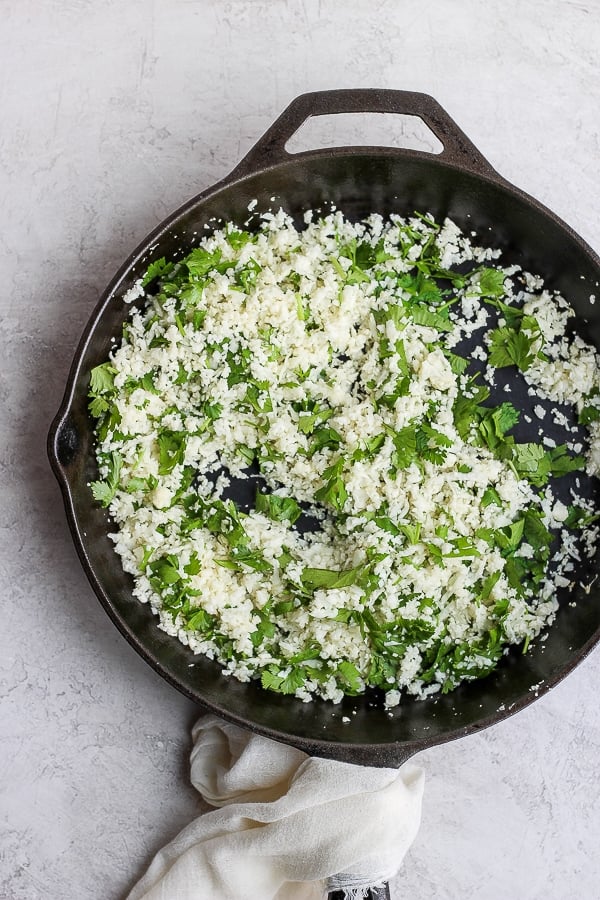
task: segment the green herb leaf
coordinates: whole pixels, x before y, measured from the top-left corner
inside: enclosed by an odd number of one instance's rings
[[[566,445],[560,445],[547,451],[547,455],[550,461],[550,469],[553,476],[560,477],[574,471],[582,469],[585,465],[585,460],[583,456],[570,457],[568,454]]]
[[[512,461],[519,476],[525,478],[535,485],[540,486],[546,485],[551,468],[550,461],[543,447],[537,444],[530,442],[529,443],[515,444],[512,450]]]
[[[321,426],[315,429],[311,437],[309,452],[309,457],[311,457],[316,453],[326,448],[335,449],[342,443],[343,439],[340,433],[334,428],[327,426]]]
[[[119,453],[113,451],[107,461],[108,467],[108,473],[104,481],[98,481],[91,483],[90,487],[95,500],[101,503],[103,507],[108,507],[114,497],[119,486],[119,482],[122,465],[122,459]]]
[[[161,584],[165,586],[175,584],[181,581],[182,577],[178,569],[178,562],[175,556],[170,555],[158,559],[149,563],[149,567],[152,574]]]
[[[240,230],[232,228],[227,232],[226,237],[227,241],[234,250],[239,250],[248,243],[253,241],[253,235],[244,230]]]
[[[534,443],[523,443],[512,446],[512,461],[519,476],[524,477],[536,486],[541,487],[546,484],[550,475],[560,477],[582,468],[585,464],[584,458],[580,456],[572,457],[568,455],[566,446],[562,445],[548,450]]]
[[[234,266],[236,262],[230,261],[226,261],[223,266],[221,262],[222,256],[222,251],[218,248],[211,252],[203,248],[199,247],[191,251],[191,253],[185,258],[184,262],[190,274],[199,278],[204,278],[211,270],[223,271]]]
[[[285,670],[280,670],[275,666],[271,666],[267,669],[263,670],[261,677],[261,683],[263,688],[284,694],[293,694],[304,684],[307,676],[305,670],[299,667],[292,667],[287,674],[284,674]]]
[[[587,396],[583,398],[585,402],[579,412],[578,417],[579,424],[583,425],[587,425],[600,420],[600,388],[594,388]]]
[[[256,283],[258,274],[261,272],[262,268],[254,259],[250,259],[243,267],[236,269],[235,276],[236,282],[246,293],[250,292]]]
[[[576,505],[573,505],[568,507],[568,514],[566,519],[564,522],[565,527],[572,529],[584,528],[597,521],[600,520],[600,514],[594,514],[589,512],[583,508]]]
[[[361,690],[362,686],[362,678],[356,666],[348,661],[343,661],[339,663],[335,675],[343,683],[346,693],[355,694]]]
[[[521,371],[526,372],[536,357],[536,351],[532,348],[539,335],[539,326],[532,336],[527,332],[527,325],[532,323],[526,323],[524,318],[514,325],[507,325],[492,330],[489,334],[490,344],[489,363],[493,366],[499,368],[515,365]],[[537,322],[533,321],[537,327]]]
[[[415,545],[419,542],[422,526],[420,522],[417,522],[413,524],[404,524],[399,526],[400,531],[404,534],[411,545]]]
[[[493,268],[485,268],[479,272],[478,280],[478,284],[480,292],[483,296],[498,298],[504,294],[504,286],[505,274],[502,270]]]
[[[113,392],[114,387],[114,377],[117,370],[108,362],[93,368],[90,373],[90,394],[96,395]]]
[[[502,508],[502,501],[496,489],[489,485],[485,490],[482,496],[482,505],[484,508],[492,504]]]
[[[317,501],[330,504],[337,512],[342,512],[348,495],[341,474],[343,467],[343,460],[340,459],[335,463],[324,470],[323,475],[326,483],[314,493]]]
[[[184,626],[187,631],[195,631],[199,632],[206,637],[211,637],[216,624],[216,618],[201,608],[198,608],[191,613],[187,619]]]
[[[163,430],[158,436],[159,460],[159,474],[164,475],[170,473],[178,465],[182,464],[185,456],[186,442],[187,436],[185,432],[179,432],[168,430]]]
[[[302,513],[301,508],[294,498],[283,497],[273,494],[267,494],[257,491],[255,503],[255,507],[257,511],[276,521],[284,522],[295,523]]]
[[[411,308],[410,313],[415,324],[428,327],[431,327],[444,332],[452,330],[454,326],[448,317],[438,312],[432,311],[425,306],[416,305]]]
[[[417,445],[416,430],[414,426],[407,426],[397,431],[385,425],[385,430],[392,440],[394,447],[391,460],[394,471],[407,468],[417,458]]]
[[[304,568],[301,576],[301,580],[304,587],[312,591],[322,589],[324,590],[342,588],[357,584],[361,577],[365,571],[365,565],[360,565],[348,570],[333,570],[314,568]]]
[[[145,287],[156,278],[162,277],[170,273],[174,267],[174,263],[166,261],[165,257],[162,257],[149,265],[142,279],[142,287]]]
[[[91,400],[88,407],[92,416],[96,418],[100,418],[107,412],[110,407],[110,404],[104,397],[98,396]]]

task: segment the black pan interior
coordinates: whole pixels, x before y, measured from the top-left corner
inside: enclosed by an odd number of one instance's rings
[[[92,449],[91,424],[87,416],[88,371],[107,357],[113,336],[118,336],[128,309],[119,299],[153,258],[183,256],[215,219],[231,220],[241,225],[248,219],[248,203],[257,198],[257,211],[281,206],[299,220],[305,209],[328,209],[332,202],[353,219],[375,212],[409,214],[416,210],[432,212],[438,220],[449,214],[464,230],[476,232],[479,240],[504,250],[503,262],[514,262],[545,278],[548,287],[558,289],[570,300],[578,315],[578,329],[584,338],[600,347],[600,265],[597,257],[583,241],[546,209],[499,178],[483,178],[421,154],[365,149],[304,154],[243,179],[219,185],[192,201],[155,232],[130,258],[109,288],[91,320],[76,357],[64,407],[56,419],[50,439],[50,454],[62,486],[77,548],[89,578],[102,603],[128,640],[164,677],[185,694],[234,721],[317,754],[372,765],[396,765],[417,750],[492,724],[527,704],[563,676],[588,652],[600,635],[600,584],[562,596],[560,613],[545,642],[536,644],[525,657],[517,651],[506,656],[495,674],[463,686],[446,696],[422,701],[406,699],[391,713],[384,710],[374,697],[348,698],[338,708],[321,701],[308,704],[223,677],[217,664],[191,654],[182,644],[159,630],[149,609],[131,598],[131,580],[124,574],[107,534],[112,529],[106,513],[93,504],[87,483],[97,477]],[[595,574],[588,563],[576,573],[580,582],[591,582]],[[596,290],[599,302],[591,306],[588,296]]]

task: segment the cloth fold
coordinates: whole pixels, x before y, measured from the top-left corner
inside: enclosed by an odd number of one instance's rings
[[[205,800],[215,808],[190,824],[154,858],[147,872],[129,894],[127,900],[320,900],[333,890],[344,889],[349,896],[360,896],[362,891],[394,876],[419,828],[424,777],[421,769],[409,763],[397,770],[365,767],[307,756],[303,752],[242,729],[209,714],[194,725],[190,780]]]

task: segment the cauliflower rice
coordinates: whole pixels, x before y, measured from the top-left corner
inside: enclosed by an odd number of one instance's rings
[[[449,219],[439,226],[431,216],[373,216],[354,224],[337,211],[321,217],[308,211],[300,231],[283,211],[263,214],[252,232],[227,224],[206,235],[184,260],[157,260],[124,299],[135,304],[109,360],[91,372],[90,409],[95,418],[100,479],[91,488],[118,526],[112,538],[125,570],[133,576],[135,597],[153,607],[163,629],[240,680],[261,679],[264,688],[310,700],[317,695],[335,702],[373,686],[384,690],[388,707],[396,705],[404,692],[421,698],[491,672],[511,645],[527,646],[557,614],[557,590],[573,582],[576,561],[595,552],[598,529],[589,486],[600,470],[600,373],[596,350],[566,332],[573,309],[533,275],[497,264],[499,252],[476,246]],[[520,385],[531,409],[512,404]],[[514,430],[530,427],[527,441],[516,440]]]

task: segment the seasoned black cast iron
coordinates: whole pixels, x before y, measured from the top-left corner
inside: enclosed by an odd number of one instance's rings
[[[218,664],[194,655],[176,639],[161,631],[149,608],[131,597],[132,581],[124,572],[106,533],[111,530],[106,512],[95,505],[87,484],[98,476],[93,453],[92,424],[86,411],[90,369],[104,361],[129,309],[120,300],[153,258],[182,256],[194,245],[205,224],[214,217],[242,224],[248,217],[248,203],[256,197],[259,211],[272,206],[271,197],[298,220],[305,209],[325,207],[332,202],[353,219],[375,212],[409,214],[415,210],[430,211],[438,220],[446,215],[504,251],[503,262],[519,263],[565,294],[577,312],[581,336],[600,347],[600,303],[591,306],[588,299],[600,277],[600,261],[591,248],[554,214],[500,177],[431,96],[384,90],[347,90],[302,95],[293,102],[230,175],[183,206],[155,230],[128,259],[105,292],[91,318],[77,350],[62,404],[49,432],[49,456],[62,490],[72,535],[84,569],[101,603],[128,641],[170,683],[186,695],[226,719],[313,754],[366,765],[398,766],[419,750],[484,728],[527,706],[580,662],[600,638],[600,585],[597,581],[588,595],[581,588],[562,598],[562,607],[545,643],[536,645],[525,657],[518,650],[504,658],[496,672],[482,680],[463,685],[446,696],[419,702],[407,697],[391,716],[368,697],[346,698],[339,708],[319,700],[309,704],[222,676]],[[444,150],[438,155],[408,150],[374,147],[325,149],[290,155],[285,149],[286,142],[309,116],[352,112],[406,113],[422,119],[441,141]],[[594,573],[582,567],[577,578],[591,582]],[[351,725],[342,723],[342,716],[350,716]]]

